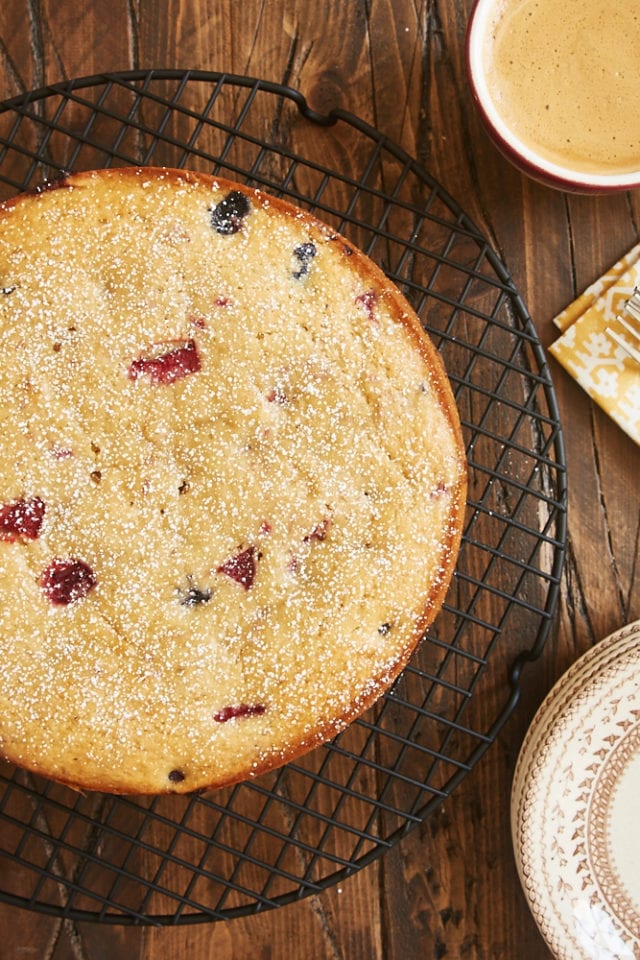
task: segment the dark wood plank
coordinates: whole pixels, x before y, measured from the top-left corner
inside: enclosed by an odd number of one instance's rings
[[[135,66],[137,28],[134,15],[135,5],[123,0],[115,0],[109,6],[108,12],[98,4],[90,3],[71,4],[57,3],[52,0],[42,0],[37,6],[41,50],[36,50],[36,56],[42,60],[42,68],[47,83],[68,78],[87,76],[106,71],[130,69]]]

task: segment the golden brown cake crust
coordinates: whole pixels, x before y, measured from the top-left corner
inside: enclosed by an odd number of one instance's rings
[[[0,205],[0,345],[5,359],[0,385],[0,750],[8,760],[78,788],[131,793],[184,792],[231,783],[281,765],[336,734],[388,689],[441,607],[457,557],[465,506],[466,470],[457,410],[440,358],[405,299],[370,260],[316,218],[278,199],[206,174],[158,168],[128,168],[75,174],[39,193],[23,195]]]

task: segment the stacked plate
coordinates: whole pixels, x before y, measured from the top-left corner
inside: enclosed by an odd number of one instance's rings
[[[609,636],[579,659],[557,683],[539,709],[525,738],[515,771],[511,811],[515,857],[523,889],[540,930],[558,960],[640,960],[640,620]]]

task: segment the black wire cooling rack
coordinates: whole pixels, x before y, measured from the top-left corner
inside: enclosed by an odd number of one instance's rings
[[[552,384],[537,334],[505,267],[461,209],[414,160],[358,118],[339,110],[327,116],[316,114],[296,90],[244,77],[192,71],[149,71],[104,75],[65,82],[0,103],[0,199],[68,171],[133,164],[191,167],[250,183],[308,209],[346,235],[376,260],[410,300],[439,348],[453,384],[463,424],[469,463],[469,498],[462,549],[446,605],[393,690],[333,742],[267,776],[210,794],[148,798],[84,795],[0,763],[0,900],[55,915],[116,923],[176,924],[251,914],[318,892],[372,861],[428,815],[477,763],[517,703],[521,665],[541,652],[555,607],[565,544],[565,471],[562,438]]]

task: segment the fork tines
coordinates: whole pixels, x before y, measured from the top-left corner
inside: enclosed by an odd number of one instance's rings
[[[623,308],[623,312],[616,316],[617,328],[608,327],[607,333],[634,361],[640,364],[640,289],[636,287],[631,297],[626,302]]]

